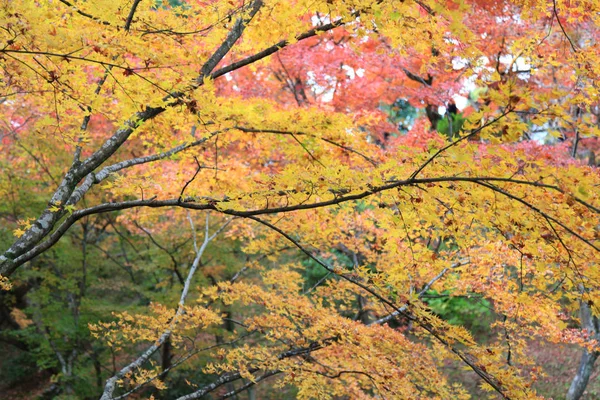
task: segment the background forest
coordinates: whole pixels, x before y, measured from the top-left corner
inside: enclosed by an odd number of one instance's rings
[[[0,399],[469,399],[600,398],[595,362],[600,353],[600,101],[600,1],[469,0],[90,0],[0,1]]]

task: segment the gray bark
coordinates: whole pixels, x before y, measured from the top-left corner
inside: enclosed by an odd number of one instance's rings
[[[594,368],[594,365],[600,353],[598,352],[591,352],[585,349],[581,358],[579,367],[575,376],[572,381],[566,396],[566,400],[577,400],[582,398]],[[582,329],[588,330],[596,340],[600,340],[600,326],[598,318],[592,315],[589,305],[582,301],[580,309]]]
[[[143,111],[135,114],[127,121],[86,160],[80,162],[79,158],[80,148],[76,151],[73,163],[65,175],[61,183],[53,195],[46,209],[25,233],[10,246],[0,257],[0,275],[9,276],[21,265],[25,262],[22,257],[37,248],[42,240],[51,233],[58,221],[62,219],[67,213],[64,207],[76,204],[97,180],[94,171],[113,155],[127,140],[132,133],[143,123],[159,115],[169,107],[177,105],[184,93],[177,92],[169,95],[163,99],[167,106],[154,108],[149,106]],[[221,45],[202,67],[199,74],[190,89],[195,89],[202,85],[204,80],[229,51],[242,34],[246,26],[259,10],[262,5],[262,0],[256,0],[251,4],[248,15],[238,19]],[[77,185],[84,180],[77,190]],[[50,211],[57,208],[59,211]],[[154,160],[143,160],[146,162]]]
[[[231,220],[222,225],[216,232],[209,236],[209,219],[207,214],[205,230],[205,238],[199,249],[194,236],[194,247],[196,251],[196,255],[188,273],[180,298],[176,312],[169,325],[163,332],[153,345],[149,346],[138,358],[127,365],[106,381],[103,393],[100,400],[114,400],[113,394],[117,387],[118,381],[137,369],[142,367],[161,346],[170,339],[172,332],[176,326],[180,317],[185,313],[185,304],[193,277],[200,264],[201,258],[209,243],[219,234],[224,230]],[[124,395],[116,398],[120,399],[128,396],[128,393]]]
[[[145,111],[137,113],[129,120],[90,157],[82,162],[79,159],[81,150],[78,146],[74,156],[74,161],[50,200],[48,207],[24,234],[0,255],[0,275],[9,276],[22,265],[54,245],[66,231],[72,223],[64,224],[54,231],[52,238],[44,240],[55,229],[57,224],[67,213],[64,206],[77,204],[93,185],[98,184],[111,173],[136,165],[160,160],[191,147],[196,146],[206,141],[205,139],[177,147],[165,153],[123,161],[105,168],[98,172],[93,172],[112,156],[138,126],[162,113],[167,108],[179,104],[186,92],[175,92],[163,98],[166,107],[146,107]],[[253,55],[225,66],[214,72],[210,72],[221,60],[235,43],[234,36],[242,34],[243,28],[237,22],[225,41],[201,69],[199,74],[188,89],[193,90],[202,85],[205,77],[216,78],[265,58],[290,45],[289,41],[283,40]],[[344,21],[338,18],[336,21],[316,27],[297,36],[295,40],[300,41],[344,25]],[[248,7],[250,11],[245,23],[255,15],[262,4],[262,0],[258,0]],[[87,116],[82,125],[82,130],[87,129]],[[56,213],[49,210],[54,207],[60,207]],[[132,9],[134,11],[140,1],[136,1]],[[99,87],[104,83],[104,79],[99,82]],[[322,139],[330,143],[336,144],[328,140]],[[356,11],[353,16],[359,16]]]

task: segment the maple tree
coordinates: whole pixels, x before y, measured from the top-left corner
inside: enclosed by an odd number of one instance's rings
[[[212,394],[225,398],[244,392],[284,393],[301,398],[470,398],[467,390],[444,373],[446,362],[461,364],[480,377],[482,389],[500,398],[537,398],[535,383],[544,372],[526,353],[531,340],[580,345],[585,357],[568,396],[581,397],[598,352],[595,328],[599,312],[600,178],[597,168],[574,159],[583,150],[591,161],[598,135],[598,2],[438,1],[168,1],[133,0],[118,2],[61,0],[45,2],[0,2],[1,197],[0,276],[3,289],[2,321],[13,328],[0,339],[37,355],[37,364],[54,370],[58,392],[65,396],[116,399],[140,393],[188,400]],[[430,300],[433,292],[450,299],[479,298],[495,312],[490,341],[478,342],[465,327],[445,319]],[[386,113],[392,105],[416,110],[401,135]],[[528,139],[537,129],[558,145],[538,145]],[[469,104],[457,110],[459,97]]]

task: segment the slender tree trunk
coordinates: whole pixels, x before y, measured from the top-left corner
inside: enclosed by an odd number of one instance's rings
[[[581,358],[579,367],[575,376],[567,393],[566,400],[577,400],[581,398],[586,388],[594,368],[594,364],[600,353],[598,352],[591,352],[587,350],[584,350]],[[588,330],[596,339],[600,339],[600,335],[599,322],[598,318],[592,315],[589,305],[582,301],[580,309],[582,329]]]
[[[356,318],[356,320],[360,320],[364,325],[369,325],[373,320],[372,315],[368,307],[368,300],[364,296],[358,295],[357,297],[359,308],[358,314]]]
[[[434,132],[437,128],[437,124],[442,117],[438,112],[438,106],[434,105],[429,105],[429,103],[426,107],[426,115],[430,123],[430,130]]]
[[[172,349],[171,338],[169,337],[165,342],[162,347],[161,360],[161,367],[164,374],[162,377],[163,381],[169,372],[165,373],[172,365]]]
[[[586,350],[584,350],[577,373],[576,374],[567,393],[566,400],[577,400],[581,398],[587,386],[590,377],[593,371],[594,364],[598,356],[598,352],[591,353]]]
[[[96,351],[93,351],[91,355],[94,367],[96,380],[96,385],[100,390],[103,388],[102,371],[102,367],[100,362],[99,355]]]

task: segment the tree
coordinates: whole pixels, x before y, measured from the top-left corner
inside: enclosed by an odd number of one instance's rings
[[[503,398],[536,398],[534,383],[541,371],[527,355],[528,339],[577,344],[596,355],[596,343],[570,325],[582,303],[588,319],[598,317],[599,171],[570,158],[565,145],[538,146],[526,140],[533,125],[572,143],[571,155],[598,135],[597,3],[449,1],[382,2],[378,1],[265,2],[191,1],[174,3],[134,0],[115,4],[62,0],[46,2],[2,2],[0,50],[3,175],[0,180],[3,252],[0,261],[3,286],[16,291],[1,315],[14,330],[3,337],[39,354],[38,362],[52,369],[64,396],[123,398],[152,384],[169,398],[194,399],[212,392],[225,397],[279,385],[297,397],[467,398],[469,393],[442,373],[444,361],[460,362],[478,375],[484,388]],[[432,288],[451,297],[474,296],[485,298],[497,317],[491,342],[479,344],[463,326],[453,325],[431,309],[426,297]],[[433,131],[443,119],[437,107],[448,106],[471,85],[482,89],[478,100],[460,114],[462,132],[441,135]],[[401,98],[427,112],[406,135],[386,136],[394,128],[380,103],[392,104]],[[97,388],[87,384],[93,370]]]

